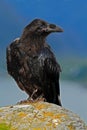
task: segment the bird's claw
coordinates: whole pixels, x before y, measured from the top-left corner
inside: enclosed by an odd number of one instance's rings
[[[29,98],[25,100],[23,100],[17,103],[17,105],[24,104],[34,103],[44,101],[42,102],[46,101],[46,99],[42,97],[40,97],[35,99]]]

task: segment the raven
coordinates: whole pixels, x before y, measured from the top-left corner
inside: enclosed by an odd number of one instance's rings
[[[61,70],[60,65],[58,64],[56,59],[52,51],[50,46],[46,43],[46,38],[50,33],[55,32],[63,32],[63,30],[59,27],[54,24],[51,24],[43,20],[39,19],[35,19],[29,24],[25,27],[23,32],[20,38],[18,38],[11,43],[7,48],[6,52],[7,56],[7,69],[9,74],[14,78],[21,90],[24,90],[29,96],[28,100],[36,100],[42,98],[44,98],[47,102],[54,103],[61,106],[61,102],[59,98],[60,96],[59,77]]]

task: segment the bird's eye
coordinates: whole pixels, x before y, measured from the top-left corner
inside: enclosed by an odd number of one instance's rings
[[[40,26],[37,27],[37,29],[36,33],[40,33],[40,34],[44,32],[46,27],[46,24],[42,23],[38,25]]]
[[[46,27],[45,26],[43,23],[41,26],[40,24],[40,27],[41,29]]]
[[[44,29],[46,26],[42,24],[37,28],[37,32],[40,32],[41,33]]]

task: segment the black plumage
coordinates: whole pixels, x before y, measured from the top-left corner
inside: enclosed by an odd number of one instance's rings
[[[29,100],[31,99],[35,100],[42,97],[43,99],[44,97],[46,101],[60,105],[61,105],[60,98],[59,100],[60,92],[59,81],[59,77],[61,69],[59,64],[58,64],[54,55],[49,45],[45,41],[47,36],[52,32],[62,32],[63,30],[59,27],[53,24],[50,24],[40,19],[34,19],[30,24],[25,27],[23,33],[20,38],[18,38],[11,43],[7,48],[7,68],[8,72],[15,80],[20,88],[26,92],[29,96]]]

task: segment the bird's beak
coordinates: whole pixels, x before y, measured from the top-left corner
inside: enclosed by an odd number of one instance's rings
[[[46,27],[46,31],[49,33],[54,32],[63,32],[63,29],[58,26],[57,26],[54,24],[48,24],[47,29]]]

